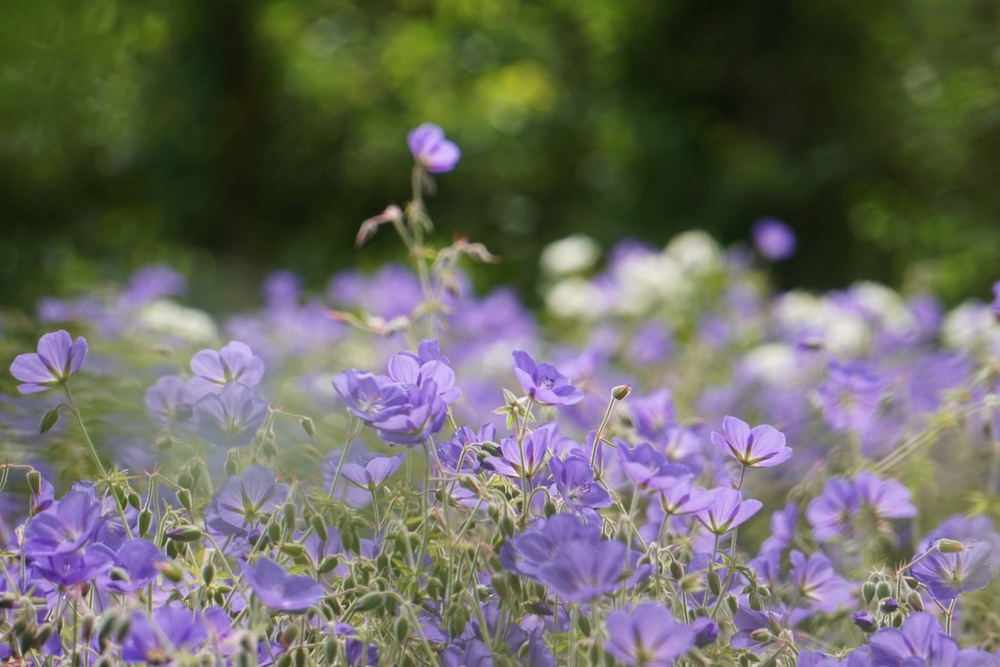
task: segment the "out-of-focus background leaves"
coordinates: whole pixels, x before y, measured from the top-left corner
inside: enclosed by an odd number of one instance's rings
[[[79,290],[151,261],[169,261],[191,275],[197,298],[222,306],[252,299],[257,279],[272,267],[295,267],[315,286],[344,266],[398,256],[398,244],[385,232],[358,254],[351,246],[360,221],[408,197],[409,164],[405,132],[422,121],[436,122],[465,152],[457,170],[438,179],[439,193],[429,202],[442,239],[468,234],[505,258],[502,267],[479,273],[480,283],[513,282],[531,298],[537,254],[545,243],[577,231],[608,243],[627,235],[662,243],[684,228],[703,227],[725,242],[743,239],[757,216],[772,215],[788,221],[800,236],[800,253],[779,269],[782,283],[828,289],[861,277],[933,288],[949,298],[989,294],[1000,253],[1000,6],[988,0],[771,0],[705,3],[694,0],[371,0],[361,3],[315,0],[7,0],[0,9],[0,300],[27,308],[41,294]]]

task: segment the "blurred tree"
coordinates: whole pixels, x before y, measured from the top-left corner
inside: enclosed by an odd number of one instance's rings
[[[398,253],[387,233],[357,255],[350,244],[359,221],[408,195],[408,160],[404,134],[421,121],[437,122],[464,149],[458,170],[441,178],[431,209],[442,235],[468,234],[504,257],[505,264],[483,276],[487,282],[510,281],[530,292],[537,253],[544,243],[579,230],[607,243],[629,234],[660,244],[682,229],[701,226],[727,242],[743,238],[755,218],[766,213],[786,219],[802,236],[799,257],[780,269],[785,283],[831,288],[861,277],[933,285],[951,297],[987,292],[1000,251],[1000,196],[995,187],[1000,167],[1000,85],[995,74],[1000,51],[996,4],[980,0],[887,2],[784,0],[702,3],[691,0],[372,0],[362,4],[336,0],[11,0],[0,7],[0,217],[0,293],[5,301],[26,305],[44,293],[85,285],[152,260],[171,260],[207,286],[226,276],[257,277],[270,266],[291,266],[318,285],[334,269]],[[254,289],[229,280],[217,303],[237,303]]]

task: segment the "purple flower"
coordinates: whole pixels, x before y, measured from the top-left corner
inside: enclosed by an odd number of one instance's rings
[[[172,658],[180,652],[195,653],[205,644],[209,636],[208,625],[199,612],[192,612],[177,601],[154,610],[152,620],[143,612],[135,612],[132,617],[131,628],[122,646],[122,659],[126,662],[139,662],[151,664],[173,663]]]
[[[191,395],[187,383],[177,375],[167,375],[161,377],[150,387],[145,391],[145,404],[157,423],[166,428],[190,419],[192,415]]]
[[[450,441],[438,445],[437,450],[438,461],[443,469],[453,473],[474,473],[480,469],[479,452],[481,443],[496,442],[496,427],[492,424],[484,424],[477,433],[467,426],[461,426],[454,432]]]
[[[103,521],[102,514],[102,503],[95,501],[92,495],[85,491],[74,491],[67,494],[55,504],[29,521],[26,527],[22,549],[26,556],[33,558],[71,553],[78,550],[93,540]]]
[[[657,451],[648,443],[643,442],[638,444],[634,449],[630,449],[623,441],[616,439],[617,450],[622,469],[629,478],[638,486],[644,488],[659,489],[674,486],[678,481],[692,478],[695,474],[690,468],[682,464],[671,463],[663,454]]]
[[[87,355],[88,347],[86,339],[82,336],[72,340],[70,334],[64,330],[42,335],[38,343],[38,352],[18,355],[11,365],[10,370],[13,376],[22,383],[17,388],[23,394],[38,393],[67,382],[81,367]]]
[[[445,139],[444,131],[437,125],[430,123],[424,123],[410,132],[407,139],[410,150],[415,160],[431,173],[443,173],[453,170],[461,155],[459,148],[452,142]]]
[[[935,617],[923,612],[919,612],[911,615],[904,621],[901,628],[886,627],[873,634],[869,640],[869,646],[871,650],[871,664],[881,667],[906,667],[922,665],[939,665],[943,667],[972,667],[976,665],[992,665],[996,662],[988,653],[975,649],[960,650],[956,641],[946,634]]]
[[[839,432],[850,431],[860,433],[868,431],[877,419],[885,388],[885,382],[872,368],[860,362],[842,364],[833,360],[830,365],[828,381],[817,390],[817,397],[825,420],[830,427]]]
[[[962,593],[982,589],[990,583],[994,569],[991,561],[992,545],[988,542],[969,539],[962,542],[963,551],[944,553],[938,550],[936,546],[919,560],[910,570],[912,576],[925,585],[936,600],[944,602],[954,599]]]
[[[265,368],[262,360],[254,354],[249,346],[239,341],[232,341],[218,351],[206,349],[195,354],[190,363],[191,370],[196,375],[190,381],[189,386],[194,396],[201,396],[207,393],[217,393],[229,383],[238,382],[249,387],[256,386],[262,380]]]
[[[816,609],[831,613],[842,607],[849,605],[852,601],[851,584],[837,574],[827,557],[818,551],[807,558],[801,551],[794,550],[789,554],[792,565],[790,575],[791,581],[803,599]]]
[[[159,573],[156,564],[170,560],[156,545],[146,539],[136,538],[126,542],[119,548],[115,557],[114,565],[126,577],[103,575],[98,583],[98,588],[121,594],[134,592],[154,580]]]
[[[625,545],[616,541],[600,541],[596,545],[587,540],[575,540],[564,543],[557,547],[550,560],[539,568],[537,573],[538,579],[556,592],[562,598],[577,602],[585,602],[610,593],[622,586],[621,575],[625,565],[627,550]]]
[[[537,581],[540,569],[553,560],[560,545],[571,542],[580,545],[586,545],[584,550],[588,551],[601,540],[601,526],[599,520],[588,521],[575,514],[559,513],[543,522],[540,527],[527,530],[509,542],[501,549],[500,560],[504,567],[512,573],[525,576]]]
[[[195,425],[198,434],[205,442],[218,447],[235,447],[250,444],[267,419],[268,411],[268,404],[257,396],[250,388],[240,382],[230,382],[218,393],[207,393],[195,403],[193,410]]]
[[[405,351],[393,356],[388,365],[389,378],[399,384],[421,386],[428,378],[436,383],[440,397],[449,405],[461,396],[461,390],[454,386],[456,377],[448,358],[441,355],[438,340],[426,339],[419,344],[417,355],[409,351]]]
[[[636,665],[644,667],[666,667],[673,664],[674,660],[686,653],[695,643],[696,633],[690,628],[676,622],[668,609],[658,604],[647,603],[639,605],[627,613],[618,609],[607,616],[606,626],[610,636],[606,648],[617,659],[627,665]]]
[[[114,552],[103,544],[92,544],[72,552],[39,557],[34,561],[34,565],[45,578],[58,586],[67,587],[93,580],[110,569],[114,565],[115,556]]]
[[[713,644],[717,641],[719,632],[719,626],[715,621],[708,617],[701,616],[695,619],[691,624],[691,629],[696,633],[695,640],[695,645],[700,648]]]
[[[911,494],[908,488],[898,481],[893,479],[884,480],[873,472],[865,471],[858,474],[854,480],[854,485],[857,490],[859,499],[871,512],[876,520],[889,519],[909,518],[917,515],[917,508],[910,502]]]
[[[534,402],[545,405],[572,405],[581,401],[585,395],[581,390],[573,386],[570,380],[556,369],[552,364],[544,362],[538,365],[526,351],[516,350],[513,354],[515,361],[514,372],[523,389]]]
[[[761,502],[753,499],[743,500],[737,490],[728,488],[718,488],[708,491],[711,495],[712,504],[707,508],[696,513],[696,518],[713,534],[720,536],[739,526],[759,511],[763,506]]]
[[[612,503],[609,493],[600,483],[595,481],[595,473],[586,459],[576,456],[570,456],[564,461],[554,457],[549,460],[549,466],[560,494],[567,506],[578,512],[583,508],[595,509],[609,507]]]
[[[430,379],[426,379],[422,386],[412,385],[400,385],[406,393],[406,401],[397,412],[384,415],[371,423],[377,430],[380,438],[387,443],[408,446],[413,446],[425,442],[443,427],[447,414],[447,405],[439,394],[436,383]]]
[[[245,535],[248,531],[260,526],[274,510],[282,506],[288,497],[289,487],[282,483],[277,483],[274,471],[257,465],[250,465],[241,477],[231,476],[222,484],[213,496],[205,511],[205,524],[212,532],[230,535]]]
[[[355,458],[352,462],[344,464],[342,474],[348,480],[369,491],[374,491],[379,487],[393,474],[399,469],[405,458],[405,453],[402,452],[391,457],[380,454],[364,454]]]
[[[768,425],[760,425],[751,429],[746,422],[731,416],[726,416],[723,420],[724,435],[715,432],[711,434],[712,443],[722,452],[731,456],[746,467],[774,467],[792,457],[792,449],[785,445],[785,435]]]
[[[812,525],[814,537],[820,541],[827,541],[843,535],[846,529],[850,525],[858,510],[859,501],[857,492],[852,484],[843,478],[838,476],[827,481],[821,495],[811,501],[806,510],[806,516]]]
[[[325,594],[323,586],[309,575],[291,575],[269,558],[260,557],[251,565],[244,561],[240,563],[244,576],[259,599],[271,608],[292,613],[302,612],[318,604]]]
[[[798,520],[798,508],[794,501],[789,501],[783,510],[779,510],[772,513],[770,524],[770,534],[761,545],[761,552],[779,552],[784,550],[792,540]]]
[[[349,412],[368,424],[384,419],[405,409],[408,395],[403,387],[394,382],[381,381],[369,372],[356,369],[349,369],[337,374],[332,381],[334,388],[345,402]]]
[[[879,625],[877,621],[872,615],[871,613],[865,610],[862,610],[852,613],[852,623],[864,632],[869,633],[878,629]]]
[[[520,479],[521,471],[530,480],[544,463],[545,459],[557,437],[558,427],[553,421],[537,427],[534,431],[526,435],[520,446],[517,439],[511,436],[503,438],[500,444],[501,457],[495,457],[491,456],[484,459],[484,464],[498,474],[511,478]]]
[[[766,259],[772,261],[779,261],[789,258],[795,253],[797,242],[795,234],[787,224],[774,218],[765,217],[757,220],[752,227],[751,235],[755,249]]]

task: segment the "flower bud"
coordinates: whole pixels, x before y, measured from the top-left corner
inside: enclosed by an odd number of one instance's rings
[[[153,515],[149,508],[139,511],[138,520],[138,533],[139,537],[145,537],[148,533],[152,523]]]
[[[403,615],[396,620],[394,627],[394,634],[396,641],[400,644],[404,644],[409,635],[410,629],[409,623]]]
[[[924,611],[924,604],[921,596],[917,591],[912,591],[907,595],[906,600],[907,605],[916,612]]]
[[[875,596],[880,600],[883,600],[892,597],[892,589],[890,585],[884,581],[877,583]]]
[[[862,586],[862,594],[864,601],[865,599],[866,604],[870,604],[873,600],[875,596],[876,592],[876,584],[870,581],[866,581]]]
[[[37,495],[41,493],[41,473],[36,470],[32,470],[27,473],[26,478],[28,486],[32,494]]]
[[[966,549],[965,545],[955,540],[947,539],[940,539],[937,543],[938,550],[942,553],[959,553],[965,551]]]
[[[617,401],[621,401],[625,399],[631,392],[631,384],[626,384],[617,386],[612,389],[612,395],[613,399]]]
[[[207,562],[202,569],[202,578],[206,586],[211,584],[214,579],[216,571],[214,566],[211,562]]]
[[[168,539],[183,543],[194,542],[203,538],[203,532],[197,526],[191,525],[183,525],[166,532],[166,535]]]

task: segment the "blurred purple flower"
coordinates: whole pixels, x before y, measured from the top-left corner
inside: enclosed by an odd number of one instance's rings
[[[132,617],[131,628],[123,642],[121,659],[126,662],[139,662],[151,664],[174,663],[173,657],[182,652],[190,654],[198,652],[209,638],[208,624],[200,613],[191,611],[178,602],[174,602],[153,611],[152,619],[144,612],[135,612]]]
[[[231,535],[245,535],[248,531],[262,526],[272,512],[283,505],[288,497],[289,487],[282,483],[277,483],[274,471],[257,465],[250,465],[241,477],[231,476],[221,485],[212,497],[205,511],[205,525],[213,533]]]
[[[22,551],[31,558],[71,553],[78,550],[93,540],[103,521],[102,512],[102,503],[95,501],[92,495],[85,491],[72,491],[48,508],[31,519],[25,529]]]
[[[443,130],[437,125],[430,123],[424,123],[410,132],[407,138],[409,148],[415,160],[431,173],[442,173],[452,171],[460,158],[461,153],[457,145],[446,139]]]
[[[917,515],[917,508],[910,502],[911,496],[910,490],[900,482],[894,479],[883,479],[875,473],[870,471],[864,471],[855,476],[854,483],[860,501],[872,514],[876,520],[908,518]]]
[[[852,521],[857,512],[859,504],[858,495],[853,485],[843,478],[838,476],[827,481],[821,495],[811,501],[806,510],[806,516],[812,525],[814,537],[820,541],[827,541],[843,535],[846,529]]]
[[[615,439],[616,447],[622,470],[633,483],[642,488],[658,489],[665,488],[675,485],[679,480],[688,480],[694,476],[694,472],[688,466],[671,462],[661,453],[653,448],[649,443],[643,442],[636,445],[634,449],[619,439]]]
[[[798,507],[794,501],[789,501],[783,509],[772,513],[770,525],[770,534],[761,545],[760,552],[782,551],[788,546],[793,538],[798,519]]]
[[[16,357],[10,367],[11,374],[22,383],[18,387],[19,392],[23,394],[38,393],[67,382],[81,367],[87,355],[88,347],[86,339],[82,336],[72,340],[70,334],[63,329],[56,332],[44,334],[39,340],[36,353],[21,354]]]
[[[218,393],[207,393],[195,403],[193,409],[196,431],[205,442],[218,447],[227,447],[245,446],[253,441],[258,431],[265,423],[268,413],[268,405],[247,386],[239,382],[230,382]]]
[[[374,491],[379,487],[393,474],[399,469],[405,458],[405,453],[401,452],[391,457],[380,454],[364,454],[357,457],[352,461],[344,464],[342,474],[345,478],[368,491]]]
[[[208,393],[217,393],[230,383],[237,382],[249,387],[256,386],[262,380],[265,369],[263,361],[252,353],[250,346],[238,341],[232,341],[218,351],[208,349],[202,350],[195,354],[190,363],[191,370],[195,375],[188,383],[193,396],[200,397]]]
[[[747,423],[735,417],[727,416],[723,419],[724,435],[712,431],[711,440],[718,450],[734,458],[745,467],[773,467],[788,460],[792,455],[792,449],[785,445],[785,435],[768,425],[759,425],[751,429]]]
[[[515,350],[513,354],[515,361],[514,372],[523,389],[534,402],[545,405],[572,405],[581,401],[585,395],[581,390],[573,386],[570,380],[556,369],[552,364],[544,362],[537,364],[527,352],[520,350]]]
[[[772,261],[780,261],[791,257],[795,252],[797,245],[797,239],[791,228],[785,223],[774,218],[765,217],[757,220],[752,227],[751,235],[755,249],[766,259]]]
[[[816,395],[825,420],[830,427],[839,432],[849,431],[859,433],[867,432],[877,419],[886,385],[884,379],[869,366],[861,362],[841,363],[834,361],[830,363],[828,381],[818,388]]]
[[[946,602],[958,597],[961,593],[985,588],[991,581],[994,569],[991,560],[992,546],[988,541],[966,540],[961,543],[964,548],[959,552],[944,553],[935,548],[925,556],[921,556],[919,561],[909,570],[912,576],[927,587],[934,598],[939,601]]]
[[[99,590],[106,590],[121,594],[134,592],[154,580],[159,573],[156,564],[171,560],[156,545],[146,539],[136,538],[127,541],[119,548],[115,556],[114,565],[125,577],[103,574],[96,585]]]
[[[500,561],[507,570],[515,574],[526,576],[538,582],[538,571],[551,561],[560,545],[571,542],[588,546],[583,550],[588,551],[601,540],[601,529],[600,520],[587,520],[577,515],[568,513],[558,513],[541,523],[539,527],[526,530],[520,535],[509,541],[501,548]]]
[[[798,594],[813,607],[821,611],[832,613],[852,603],[853,599],[850,582],[838,575],[827,557],[822,552],[815,552],[807,558],[801,551],[793,550],[790,554],[791,565],[790,579]]]
[[[539,568],[537,578],[552,589],[562,598],[577,602],[585,602],[612,593],[622,586],[621,576],[626,562],[627,548],[623,543],[615,541],[601,541],[595,544],[587,540],[574,540],[562,544],[557,547],[550,560]]]
[[[240,562],[244,576],[257,597],[270,608],[293,613],[302,612],[319,603],[326,593],[322,585],[309,575],[290,575],[279,565],[270,559],[261,557],[251,565],[244,561]]]
[[[187,383],[177,375],[167,375],[161,377],[150,387],[146,390],[144,400],[146,406],[157,423],[166,428],[170,428],[178,423],[189,420],[193,413],[193,409],[190,392]]]
[[[608,614],[606,621],[609,638],[606,649],[617,659],[625,664],[643,667],[668,667],[678,658],[683,655],[695,644],[696,634],[694,630],[675,621],[669,609],[653,602],[639,605],[628,612],[617,610]]]

